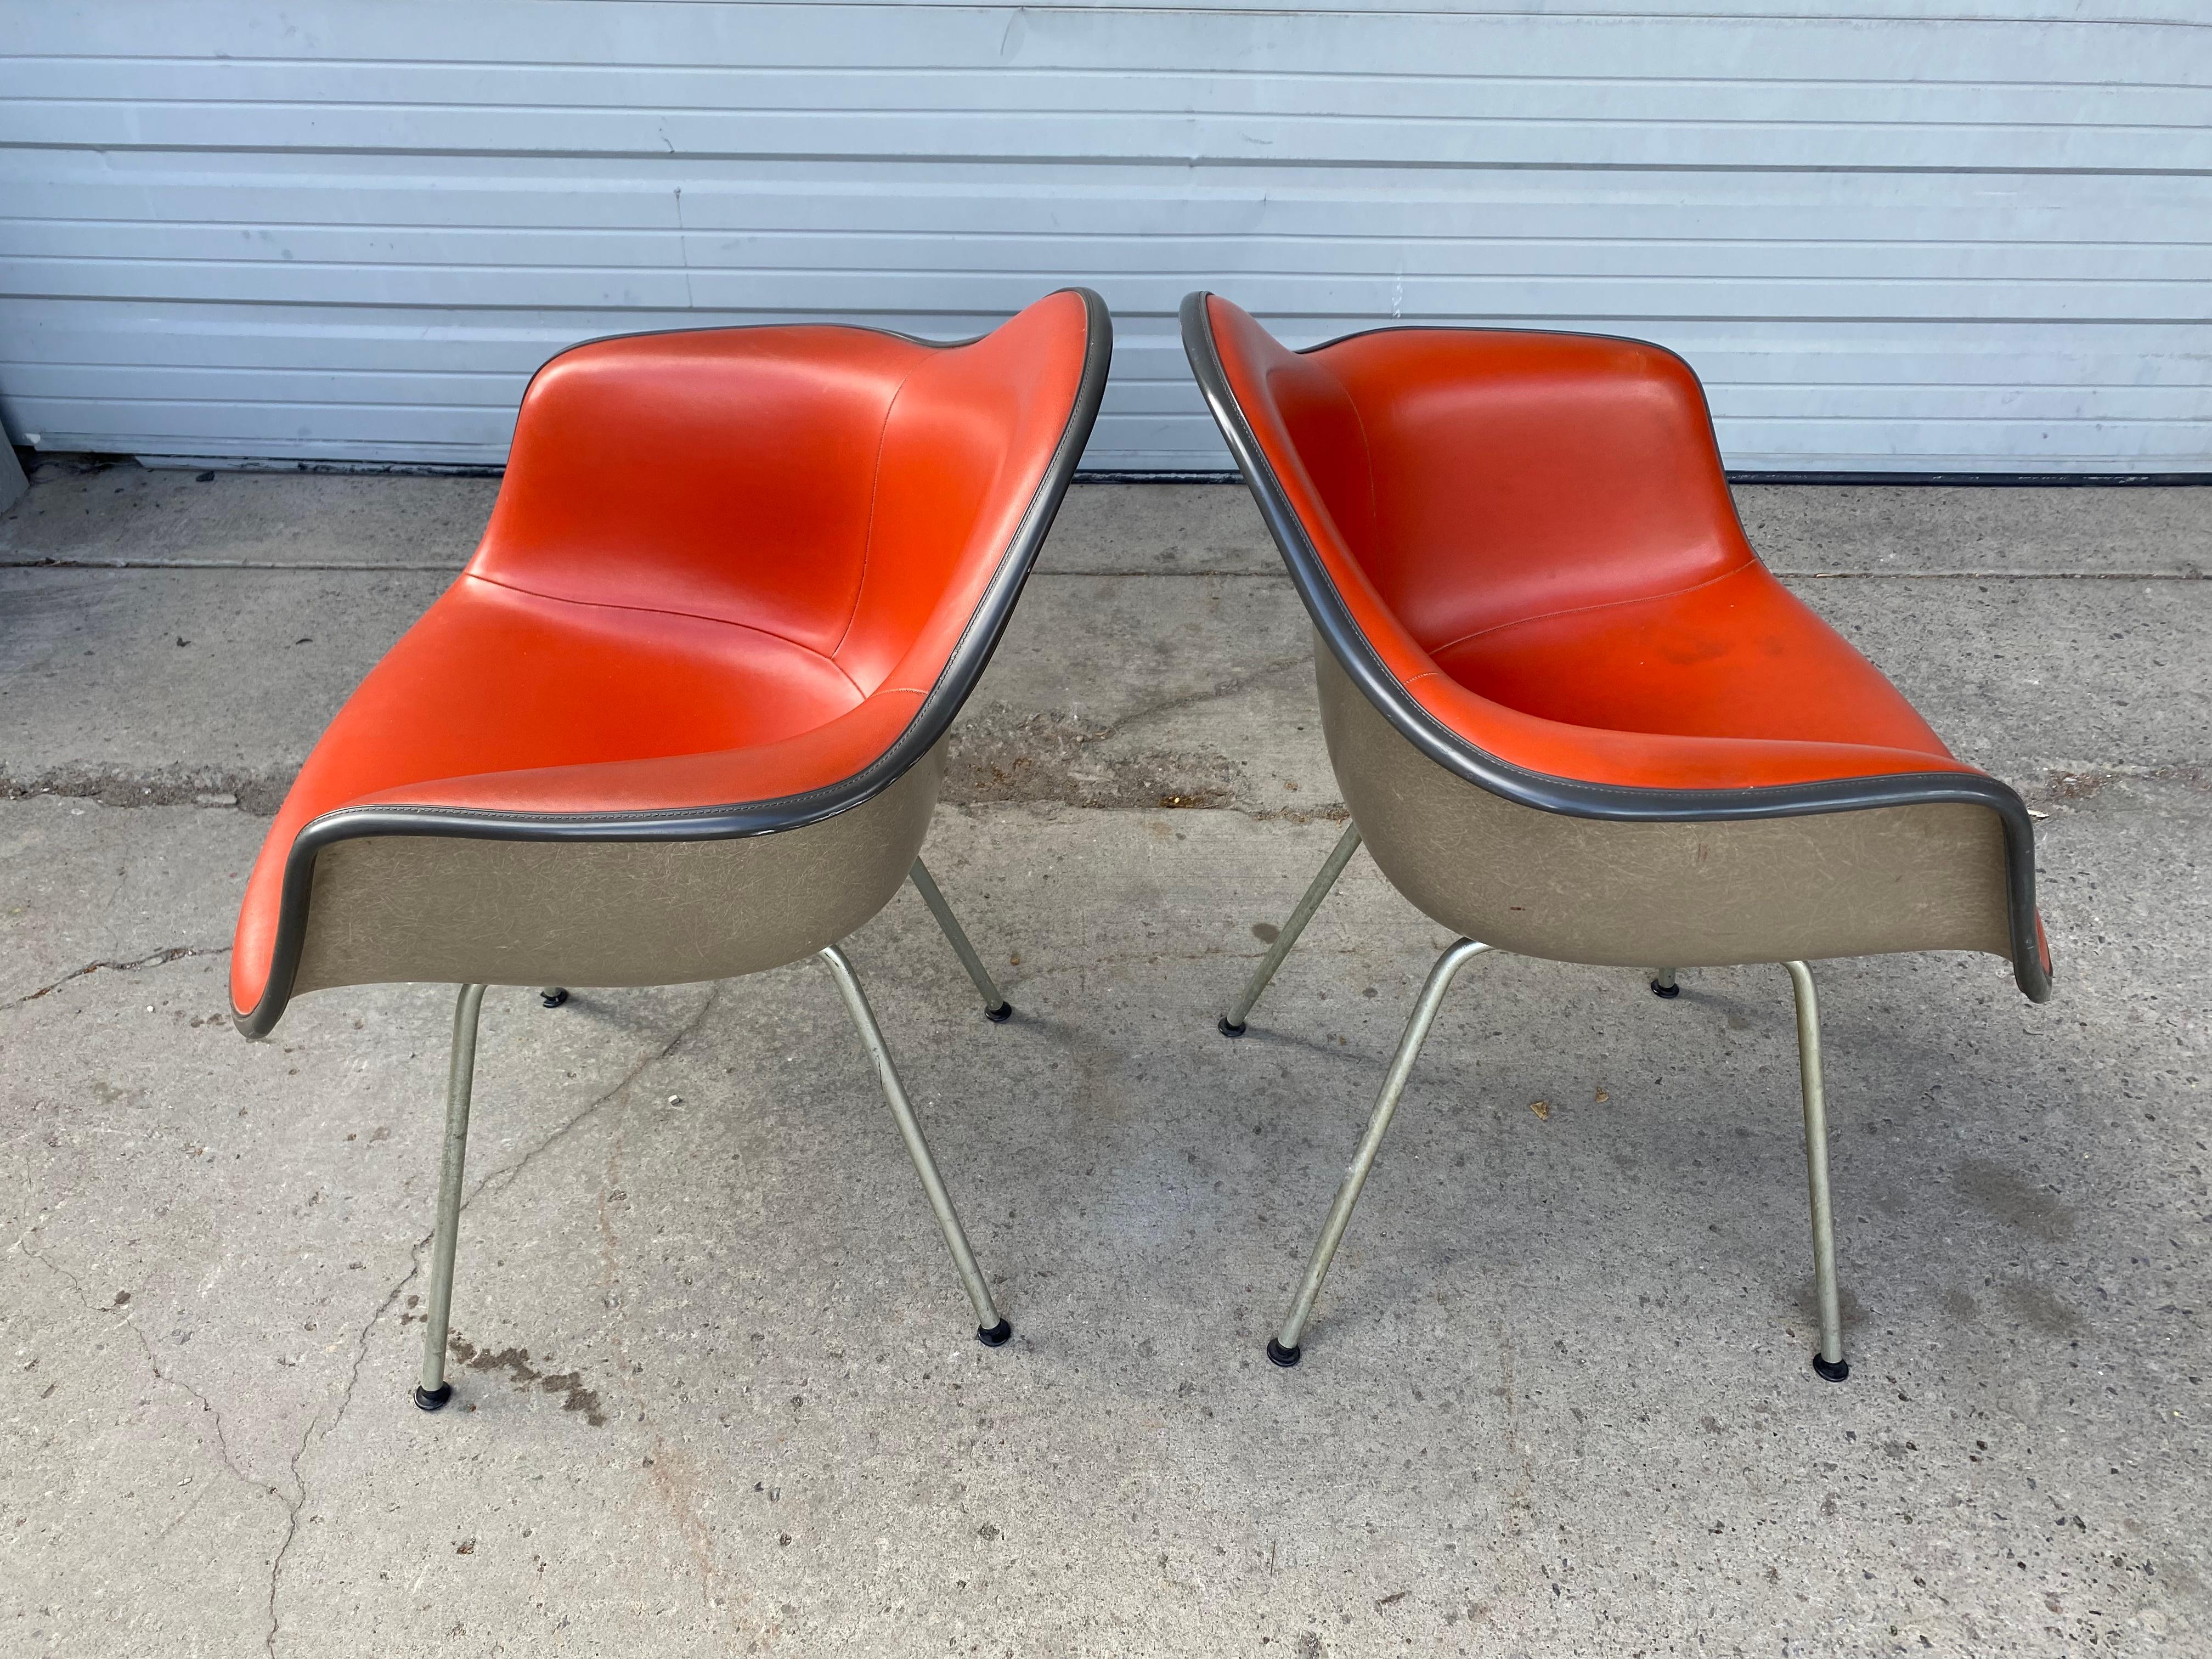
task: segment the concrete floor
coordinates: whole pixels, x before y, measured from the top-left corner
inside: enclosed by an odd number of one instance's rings
[[[1753,541],[1907,690],[1962,753],[2014,781],[2043,814],[2044,905],[2063,975],[2054,1003],[2027,1006],[1995,959],[1929,955],[1821,968],[1852,1380],[1815,1380],[1790,997],[1780,969],[1699,972],[1666,1005],[1632,973],[1491,958],[1462,977],[1331,1279],[1297,1372],[1261,1358],[1440,933],[1358,860],[1238,1045],[1212,1025],[1340,829],[1299,610],[1241,489],[1079,488],[957,738],[929,859],[1022,1013],[993,1027],[910,892],[851,942],[1016,1340],[984,1351],[833,987],[811,965],[708,988],[488,1000],[455,1316],[458,1408],[412,1407],[450,994],[403,987],[305,998],[267,1044],[241,1042],[223,1013],[227,945],[240,881],[290,774],[339,700],[465,557],[495,486],[471,480],[195,475],[49,463],[0,528],[0,1651],[27,1656],[784,1652],[1079,1654],[2202,1654],[2212,1649],[2207,1146],[2212,491],[1743,489]]]

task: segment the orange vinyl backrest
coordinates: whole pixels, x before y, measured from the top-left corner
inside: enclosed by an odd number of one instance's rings
[[[866,696],[925,638],[939,649],[907,665],[926,690],[977,601],[1063,431],[1085,364],[1084,300],[1066,291],[1048,296],[983,339],[947,349],[859,329],[823,326],[699,331],[589,343],[556,357],[533,380],[520,410],[506,481],[471,574],[550,598],[684,612],[763,629],[834,659]]]
[[[763,629],[824,654],[833,649],[848,613],[866,542],[871,477],[885,411],[902,380],[930,349],[890,336],[835,326],[696,331],[596,341],[568,350],[541,368],[525,394],[499,497],[471,574],[551,598],[668,610]]]
[[[1358,409],[1372,483],[1374,538],[1360,560],[1382,600],[1431,653],[1470,633],[1522,617],[1681,588],[1749,563],[1696,380],[1677,357],[1639,343],[1596,337],[1469,330],[1382,331],[1346,340],[1326,351],[1325,364]]]

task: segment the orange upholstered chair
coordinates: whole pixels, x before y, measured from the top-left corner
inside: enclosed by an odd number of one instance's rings
[[[1362,840],[1391,883],[1425,914],[1462,936],[1432,970],[1270,1358],[1291,1365],[1327,1269],[1436,1010],[1462,964],[1488,948],[1578,963],[1659,967],[1652,988],[1671,997],[1679,967],[1786,963],[1796,994],[1823,1376],[1845,1376],[1834,1267],[1815,994],[1807,959],[1936,948],[2004,956],[2029,999],[2048,997],[2051,964],[2036,911],[2032,821],[2014,790],[1956,757],[1881,673],[1771,577],[1741,534],[1697,377],[1672,352],[1629,339],[1509,331],[1390,327],[1294,353],[1229,301],[1201,292],[1185,300],[1182,327],[1192,368],[1279,547],[1314,624],[1324,733],[1352,822],[1221,1029],[1231,1036]]]
[[[1109,319],[1095,294],[1052,294],[982,339],[950,347],[839,325],[716,329],[605,339],[565,351],[540,370],[524,397],[507,470],[483,541],[461,576],[370,673],[310,754],[251,875],[237,928],[230,994],[242,1030],[264,1036],[303,992],[385,981],[459,984],[420,1405],[446,1403],[445,1345],[478,1007],[486,985],[615,987],[716,980],[822,955],[860,1027],[989,1345],[1006,1337],[840,941],[871,918],[911,876],[998,1019],[1010,1012],[918,859],[941,775],[943,738],[999,640],[1091,431],[1111,356]]]

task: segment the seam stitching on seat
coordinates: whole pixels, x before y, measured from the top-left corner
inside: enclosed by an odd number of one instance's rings
[[[1584,605],[1563,607],[1476,629],[1428,650],[1432,658],[1487,635],[1546,620],[1680,597],[1729,579],[1759,563],[1754,556],[1715,576],[1672,590]]]
[[[723,617],[661,606],[628,605],[602,600],[589,600],[540,592],[506,580],[464,570],[463,577],[550,603],[651,615],[677,617],[775,639],[815,657],[834,668],[864,700],[867,696],[835,659],[811,646],[771,629]]]
[[[877,447],[872,475],[867,518],[863,537],[862,562],[846,625],[829,655],[835,663],[854,627],[872,562],[873,526],[879,499],[881,473],[889,423],[907,385],[926,359],[917,360],[901,378],[889,399],[878,429]]]
[[[1360,436],[1370,498],[1370,539],[1371,551],[1382,539],[1378,495],[1374,467],[1372,445],[1364,426],[1364,412],[1344,383],[1341,376],[1330,368],[1329,372],[1354,416],[1355,424]]]

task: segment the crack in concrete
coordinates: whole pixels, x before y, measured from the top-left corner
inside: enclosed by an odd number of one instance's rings
[[[266,1492],[284,1508],[287,1516],[285,1534],[272,1560],[269,1600],[270,1627],[264,1638],[264,1650],[273,1656],[276,1630],[275,1605],[276,1573],[296,1534],[299,1514],[307,1496],[298,1465],[321,1419],[319,1412],[303,1433],[301,1443],[287,1458],[295,1492],[289,1495],[276,1486],[251,1477],[238,1465],[229,1448],[221,1414],[205,1395],[185,1380],[164,1373],[148,1340],[132,1316],[124,1321],[147,1357],[150,1370],[158,1381],[185,1391],[215,1419],[219,1459],[235,1478],[250,1487]],[[15,1247],[22,1255],[60,1276],[84,1297],[83,1285],[72,1274],[36,1253],[19,1238]]]
[[[1047,712],[1010,721],[1011,710],[1000,707],[975,710],[953,732],[943,799],[951,805],[1058,805],[1095,809],[1139,807],[1222,808],[1234,805],[1240,767],[1224,754],[1152,752],[1116,756],[1098,752],[1114,740],[1182,710],[1230,697],[1310,662],[1309,653],[1273,659],[1237,675],[1129,711],[1103,725],[1085,725],[1068,714]]]
[[[76,1291],[82,1299],[86,1294],[82,1281],[74,1274],[32,1249],[27,1241],[30,1236],[28,1231],[14,1241],[11,1248],[26,1258],[60,1278]],[[92,1311],[100,1311],[94,1305]]]
[[[16,999],[16,1006],[39,1000],[77,980],[104,970],[130,971],[165,965],[183,959],[228,954],[232,947],[226,945],[218,947],[168,946],[140,958],[128,961],[100,960],[80,967],[50,983]]]
[[[271,1586],[268,1607],[270,1625],[264,1638],[264,1650],[272,1653],[276,1630],[275,1571],[296,1533],[300,1511],[305,1502],[305,1487],[298,1466],[320,1413],[302,1434],[301,1443],[287,1456],[287,1468],[294,1490],[289,1494],[275,1485],[254,1479],[240,1468],[230,1451],[222,1415],[209,1399],[188,1382],[163,1374],[149,1342],[134,1321],[127,1322],[145,1352],[155,1378],[185,1390],[214,1419],[219,1458],[239,1480],[273,1498],[285,1510],[287,1529],[271,1563]],[[163,1534],[182,1522],[185,1515],[181,1513]]]
[[[289,1502],[274,1486],[252,1477],[240,1466],[229,1445],[222,1413],[204,1393],[181,1376],[164,1371],[149,1339],[134,1317],[126,1316],[125,1322],[145,1353],[149,1368],[157,1380],[185,1392],[213,1419],[218,1458],[234,1477],[245,1485],[266,1492],[283,1502]]]
[[[723,983],[716,981],[699,1010],[658,1051],[641,1060],[611,1090],[564,1122],[514,1164],[488,1176],[464,1202],[463,1212],[498,1182],[497,1191],[512,1185],[529,1166],[605,1106],[628,1091],[647,1070],[671,1056],[685,1040],[693,1035],[718,1004]]]
[[[52,798],[94,800],[109,808],[185,805],[205,808],[237,808],[257,817],[273,817],[297,775],[297,768],[261,772],[171,767],[146,770],[70,764],[33,773],[0,772],[0,801]]]
[[[373,1332],[398,1304],[406,1287],[420,1276],[424,1252],[434,1243],[434,1230],[419,1238],[411,1249],[410,1270],[393,1285],[356,1334],[353,1360],[327,1429],[322,1429],[323,1417],[319,1412],[289,1462],[299,1492],[298,1500],[290,1504],[290,1522],[270,1567],[269,1591],[270,1624],[264,1650],[274,1659],[279,1622],[276,1603],[284,1560],[296,1535],[298,1515],[307,1494],[299,1465],[310,1448],[339,1428],[354,1397]],[[673,1054],[697,1030],[719,1001],[720,985],[716,983],[698,1011],[659,1049],[643,1058],[609,1089],[552,1130],[514,1164],[484,1176],[464,1197],[459,1211],[464,1216],[486,1193],[506,1190],[536,1160],[609,1104],[623,1097],[646,1072]]]
[[[268,1494],[290,1510],[295,1503],[273,1485],[251,1475],[240,1465],[231,1448],[221,1412],[205,1395],[182,1376],[165,1370],[127,1300],[103,1305],[90,1298],[81,1278],[28,1246],[27,1235],[15,1241],[13,1247],[21,1255],[60,1279],[71,1288],[88,1313],[123,1312],[123,1322],[144,1353],[150,1372],[157,1382],[186,1394],[213,1420],[217,1459],[229,1474],[245,1487]],[[189,1509],[162,1530],[165,1536],[185,1519]]]
[[[1133,726],[1176,711],[1237,694],[1274,676],[1310,664],[1313,660],[1310,649],[1286,658],[1276,659],[1205,689],[1144,707],[1115,720],[1099,732],[1097,741],[1109,738]]]

